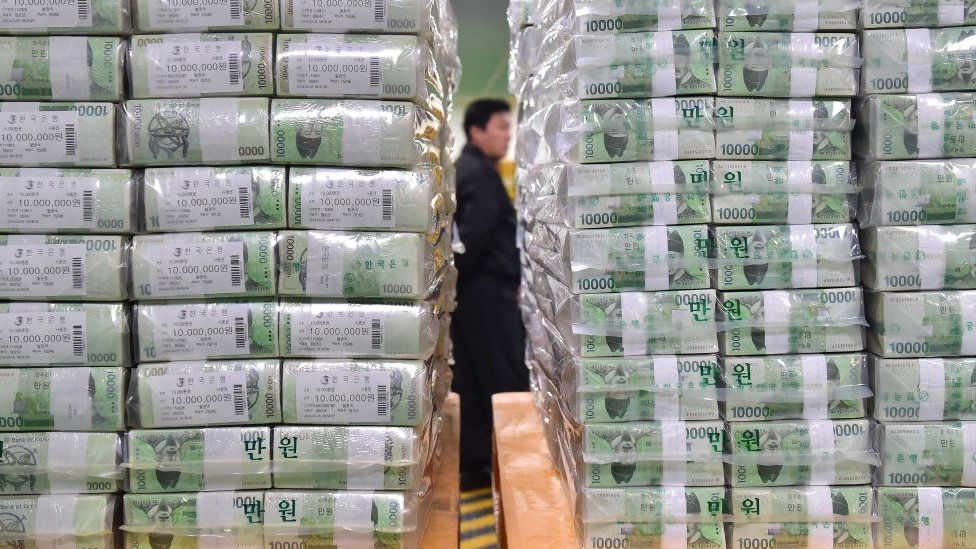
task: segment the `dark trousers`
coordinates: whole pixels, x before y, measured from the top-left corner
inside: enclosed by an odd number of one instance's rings
[[[475,473],[491,467],[492,443],[492,419],[491,396],[496,393],[528,390],[528,372],[524,359],[524,346],[525,334],[517,302],[517,283],[484,276],[474,280],[465,280],[459,287],[457,308],[453,315],[451,330],[455,363],[452,389],[461,396],[461,421],[460,466],[462,471]]]

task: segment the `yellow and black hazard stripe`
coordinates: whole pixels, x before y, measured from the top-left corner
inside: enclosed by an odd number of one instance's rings
[[[460,549],[497,549],[498,544],[493,506],[493,500],[491,488],[484,488],[476,490],[462,492],[460,502]]]

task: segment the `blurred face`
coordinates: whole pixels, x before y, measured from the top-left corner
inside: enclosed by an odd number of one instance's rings
[[[511,136],[511,114],[504,112],[495,112],[483,129],[475,125],[470,128],[470,141],[486,155],[495,160],[503,158],[507,152]]]

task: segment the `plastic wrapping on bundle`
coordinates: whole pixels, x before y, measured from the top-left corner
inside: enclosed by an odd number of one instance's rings
[[[862,74],[864,93],[922,93],[936,91],[959,91],[976,89],[974,74],[973,59],[976,55],[976,27],[955,27],[943,29],[898,29],[868,30],[863,32],[864,69]]]
[[[130,326],[126,306],[121,303],[8,302],[0,304],[0,338],[6,343],[0,350],[0,366],[126,366],[130,364]]]
[[[938,225],[976,222],[976,208],[970,209],[967,204],[976,201],[976,160],[970,159],[910,161],[893,162],[883,161],[869,163],[863,171],[865,182],[861,193],[858,220],[862,227],[919,224]]]
[[[263,231],[255,232],[207,233],[200,232],[139,235],[133,238],[132,251],[132,295],[139,300],[238,297],[269,297],[275,295],[277,233]]]
[[[794,288],[821,288],[855,286],[858,282],[858,261],[862,256],[855,227],[849,224],[785,225],[767,225],[716,227],[712,229],[713,245],[715,250],[714,283],[717,290],[740,290]]]
[[[405,549],[419,549],[432,503],[429,492],[409,491],[403,492],[314,491],[275,490],[267,492],[265,500],[265,543],[316,546],[342,545],[363,546],[383,545]]]
[[[867,409],[866,400],[872,395],[866,355],[859,353],[845,354],[815,354],[737,357],[723,357],[721,361],[719,398],[723,401],[723,416],[728,422],[741,421],[799,419],[855,419],[864,417]]]
[[[0,488],[0,495],[83,493],[108,493],[120,491],[122,486],[123,472],[120,466],[123,453],[121,435],[113,433],[70,432],[12,432],[0,434],[0,442],[14,458],[0,466],[0,472],[6,480]]]
[[[294,164],[314,164],[340,166],[409,168],[422,163],[438,163],[440,154],[436,145],[442,123],[436,116],[411,103],[394,101],[340,100],[313,99],[277,99],[272,102],[271,129],[273,136],[272,162]]]
[[[9,100],[104,101],[121,101],[123,97],[123,59],[127,44],[119,38],[112,37],[52,36],[34,37],[0,37],[0,74],[7,75],[0,79],[0,99]],[[90,0],[74,0],[78,2],[87,2]],[[12,11],[17,8],[5,7]]]
[[[920,1],[916,0],[862,0],[860,7],[860,20],[862,28],[952,27],[951,26],[976,24],[976,5],[969,1],[951,0]]]
[[[852,155],[851,144],[851,131],[854,125],[850,100],[794,99],[716,98],[715,108],[717,158],[725,160],[850,160]]]
[[[875,392],[873,415],[878,421],[911,421],[976,420],[976,359],[968,358],[883,358],[871,355],[872,386]]]
[[[793,224],[820,223],[842,223],[854,220],[858,192],[860,188],[853,163],[841,161],[788,161],[772,162],[723,160],[712,162],[714,182],[712,186],[712,219],[716,224],[731,225],[788,223]]]
[[[119,117],[121,164],[131,166],[205,165],[242,164],[266,162],[270,159],[268,124],[268,98],[192,98],[188,99],[150,99],[125,101]]]
[[[280,304],[279,348],[282,356],[318,358],[406,358],[425,359],[433,355],[438,335],[443,332],[440,321],[430,304],[421,301],[396,304],[283,300]]]
[[[865,229],[862,233],[866,259],[863,270],[865,287],[877,291],[932,290],[947,289],[976,289],[976,225],[922,225],[913,227],[874,227]]]
[[[715,7],[719,31],[790,31],[796,33],[818,31],[857,30],[857,10],[862,4],[862,0],[768,0],[760,2],[745,0],[720,0]]]
[[[271,458],[272,448],[271,428],[267,427],[222,427],[218,428],[180,428],[176,429],[130,430],[126,435],[126,461],[124,465],[128,472],[126,491],[132,493],[161,493],[193,491],[215,491],[271,488],[272,482]]]
[[[718,34],[717,51],[718,66],[716,71],[719,95],[734,96],[795,97],[827,96],[853,96],[858,94],[859,69],[861,65],[857,35],[852,33],[744,32],[723,32]],[[798,2],[797,6],[816,2]]]
[[[435,166],[423,166],[411,171],[389,170],[378,171],[320,167],[308,168],[297,167],[289,169],[288,207],[288,221],[291,228],[420,232],[446,228],[454,204],[447,195],[451,193],[443,169]]]
[[[0,261],[5,267],[0,279],[0,297],[12,300],[29,300],[50,299],[88,301],[124,301],[128,295],[129,252],[130,242],[126,236],[100,235],[0,235]]]
[[[881,457],[881,464],[877,471],[876,484],[888,486],[926,486],[971,487],[976,486],[976,471],[973,467],[973,453],[976,446],[976,423],[968,422],[946,422],[900,423],[885,422],[878,425],[879,452]]]
[[[773,290],[732,292],[722,292],[719,296],[718,322],[721,329],[719,340],[723,354],[727,356],[797,353],[843,353],[863,351],[865,318],[861,287],[845,288]]]
[[[164,428],[221,425],[260,425],[281,422],[280,382],[281,366],[278,360],[238,360],[234,361],[195,361],[143,364],[135,368],[131,375],[126,402],[128,424],[134,428]]]
[[[964,488],[913,487],[909,488],[893,487],[878,487],[877,492],[877,504],[882,518],[878,528],[878,543],[889,549],[907,549],[920,546],[920,543],[952,547],[967,547],[971,542],[972,517],[976,509],[976,489]]]
[[[421,490],[432,481],[425,477],[425,470],[434,450],[438,422],[435,416],[431,423],[422,427],[340,426],[276,426],[273,446],[275,487],[291,489],[383,490]]]
[[[279,0],[256,0],[247,2],[235,0],[216,0],[207,5],[207,10],[191,4],[164,2],[157,0],[132,0],[132,20],[136,31],[153,33],[237,31],[274,31],[279,29]]]
[[[130,32],[130,2],[126,0],[70,0],[66,3],[53,0],[45,1],[16,6],[8,6],[0,15],[0,33],[4,34],[61,35],[124,35]]]
[[[873,468],[879,463],[872,424],[866,419],[847,420],[790,420],[729,423],[727,437],[731,453],[725,457],[729,464],[729,482],[732,487],[848,485],[870,484]]]
[[[537,68],[538,77],[550,86],[562,88],[567,96],[582,99],[638,98],[710,94],[716,91],[714,67],[714,33],[709,30],[687,31],[666,31],[622,34],[586,35],[564,36],[559,28],[553,36],[546,35],[539,44],[540,64]]]
[[[262,166],[244,167],[192,167],[150,168],[143,171],[140,185],[143,232],[168,232],[243,229],[273,229],[286,227],[286,171],[284,167]]]
[[[532,254],[553,277],[572,289],[573,293],[596,293],[630,291],[685,290],[707,288],[710,282],[708,271],[709,238],[707,225],[637,227],[633,228],[595,229],[582,231],[570,230],[561,226],[536,223],[532,245],[524,249],[525,253]]]
[[[971,356],[976,354],[976,337],[972,336],[976,328],[976,322],[971,318],[976,312],[976,291],[968,290],[950,291],[902,292],[881,292],[868,294],[866,308],[872,328],[868,333],[868,347],[871,352],[886,358],[909,357],[940,357]]]
[[[714,97],[665,98],[643,100],[605,100],[579,101],[567,100],[549,104],[531,115],[520,127],[517,148],[522,161],[540,164],[562,161],[573,163],[596,163],[707,158],[714,157],[715,150],[714,121]]]
[[[14,496],[0,497],[0,515],[16,522],[16,528],[4,532],[4,542],[18,547],[37,548],[56,546],[70,546],[94,549],[115,549],[118,543],[114,522],[119,501],[115,495],[86,495],[62,494],[60,495]]]
[[[5,206],[0,212],[0,231],[7,233],[85,233],[126,234],[138,231],[135,182],[131,171],[122,169],[92,169],[0,168],[0,200]]]
[[[874,489],[870,486],[806,486],[802,487],[735,487],[730,490],[729,505],[732,514],[730,529],[731,546],[738,547],[751,542],[778,546],[789,545],[825,547],[842,547],[854,549],[873,549],[876,539],[875,526],[880,516],[875,504]]]
[[[114,103],[66,102],[49,103],[27,102],[0,102],[0,148],[0,167],[40,166],[46,167],[95,168],[103,167],[112,168],[116,167],[116,135],[115,131],[116,107]]]
[[[520,178],[520,185],[525,201],[520,207],[523,217],[533,216],[540,221],[580,229],[654,225],[684,225],[710,222],[711,209],[709,192],[711,173],[708,161],[691,161],[581,165],[555,164],[534,169]]]
[[[972,157],[976,154],[976,93],[938,93],[911,95],[871,95],[861,100],[859,122],[861,133],[859,154],[869,160],[893,160]]]
[[[285,360],[282,372],[282,392],[283,422],[289,424],[322,425],[367,425],[418,426],[427,423],[432,412],[432,373],[434,369],[429,361],[364,360]]]
[[[444,92],[434,55],[424,40],[417,36],[402,35],[281,34],[277,38],[275,77],[277,95],[287,97],[351,97],[415,101],[435,112],[443,112],[442,100]]]
[[[433,297],[439,292],[448,264],[449,243],[442,233],[384,233],[325,231],[283,231],[279,233],[280,247],[278,293],[283,296],[338,298],[380,298],[423,299]]]
[[[279,308],[276,299],[269,298],[260,300],[238,300],[191,302],[142,302],[132,306],[136,334],[133,340],[136,347],[135,355],[138,362],[232,358],[269,358],[278,356],[278,320]]]
[[[234,33],[218,34],[188,33],[181,34],[139,35],[131,37],[127,68],[132,98],[202,97],[223,96],[267,96],[273,93],[274,40],[271,33]]]
[[[91,367],[43,368],[23,367],[0,370],[3,420],[0,424],[0,430],[8,432],[52,431],[123,431],[126,425],[123,416],[126,371],[120,367]]]
[[[196,547],[213,543],[224,544],[243,549],[257,549],[263,546],[262,525],[268,512],[265,508],[265,491],[246,491],[190,492],[167,494],[128,494],[124,495],[121,529],[124,533],[126,547],[133,549],[153,549],[162,544],[181,547]]]

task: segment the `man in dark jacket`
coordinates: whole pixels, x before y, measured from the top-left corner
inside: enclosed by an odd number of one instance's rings
[[[465,252],[454,256],[458,270],[458,305],[453,317],[452,336],[454,342],[455,374],[453,388],[461,397],[461,457],[462,487],[467,490],[490,485],[492,420],[491,395],[499,392],[528,390],[528,372],[524,362],[524,332],[518,307],[517,294],[520,277],[519,258],[516,246],[516,214],[494,164],[506,154],[511,136],[510,106],[504,101],[485,99],[472,102],[466,110],[464,120],[467,143],[456,163],[458,207],[456,217],[457,231]]]

